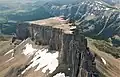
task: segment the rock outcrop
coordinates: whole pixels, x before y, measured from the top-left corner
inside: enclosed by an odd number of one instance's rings
[[[49,77],[53,77],[56,74],[60,72],[66,73],[65,74],[66,76],[73,77],[90,77],[95,76],[97,72],[96,73],[95,66],[95,61],[94,63],[95,58],[93,54],[91,53],[87,47],[87,42],[85,38],[82,34],[77,33],[76,28],[75,30],[75,25],[73,25],[67,21],[65,20],[61,17],[53,17],[55,18],[51,18],[42,20],[34,21],[29,23],[28,30],[29,30],[31,39],[38,45],[42,45],[44,46],[48,45],[49,49],[49,52],[54,51],[59,51],[59,58],[58,56],[59,65],[55,71],[51,74],[47,76]]]
[[[65,20],[64,17],[55,17],[53,18],[45,19],[43,20],[33,21],[26,24],[27,23],[19,25],[18,25],[16,38],[18,39],[22,39],[23,40],[20,44],[15,46],[12,50],[9,51],[3,56],[8,58],[6,58],[6,64],[1,67],[0,70],[5,69],[3,68],[9,67],[8,71],[5,75],[5,77],[38,77],[40,74],[40,77],[53,77],[59,75],[63,75],[71,77],[97,77],[98,75],[96,70],[96,66],[94,60],[95,60],[95,56],[91,52],[87,46],[87,41],[83,35],[77,32],[79,31],[76,28],[75,24],[69,23],[69,21]],[[4,60],[3,63],[4,65]]]

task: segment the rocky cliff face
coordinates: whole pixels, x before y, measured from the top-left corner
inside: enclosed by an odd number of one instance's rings
[[[97,72],[96,71],[94,61],[94,56],[87,48],[87,42],[84,36],[83,35],[79,35],[77,32],[73,32],[73,30],[71,34],[70,25],[65,23],[65,24],[60,22],[60,25],[65,25],[63,26],[59,26],[59,21],[56,25],[52,25],[54,24],[58,21],[56,21],[56,18],[51,18],[43,21],[39,21],[33,22],[32,23],[29,27],[30,34],[32,39],[37,43],[35,44],[44,45],[48,45],[50,53],[52,51],[59,51],[59,58],[58,56],[59,65],[57,69],[56,68],[55,73],[64,72],[66,76],[73,77],[92,77],[92,74],[94,77]],[[53,24],[54,19],[56,22],[54,23]],[[48,22],[49,24],[49,25],[47,24]],[[43,23],[44,21],[44,25]]]
[[[20,24],[18,27],[18,32],[17,37],[22,38],[27,40],[18,46],[20,47],[16,47],[14,52],[15,52],[14,54],[18,53],[18,49],[20,52],[19,52],[20,54],[23,47],[27,48],[23,50],[23,51],[24,54],[29,56],[27,62],[18,70],[16,69],[14,70],[18,71],[15,75],[12,76],[12,74],[10,77],[18,76],[22,76],[26,75],[29,77],[29,75],[27,75],[30,71],[33,68],[36,70],[33,71],[40,71],[44,74],[42,75],[41,73],[41,77],[53,77],[58,74],[61,73],[62,73],[66,76],[73,77],[87,77],[98,76],[94,60],[95,60],[94,54],[92,54],[87,46],[87,41],[83,35],[78,33],[76,29],[76,26],[63,19],[62,17],[56,17],[52,18],[46,19],[43,20],[33,21],[29,23],[28,24],[26,28],[27,29],[20,28],[21,26]],[[45,62],[46,64],[47,60],[52,61],[50,64],[52,64],[51,69],[49,64],[47,65],[44,66],[44,62],[42,62],[42,58],[43,59],[45,58]],[[32,41],[32,44],[31,42],[29,38],[29,40],[25,37],[23,36],[27,36],[30,37]],[[26,29],[28,30],[30,35],[28,36],[28,34],[26,31]],[[8,76],[10,71],[12,71],[11,69],[6,76],[6,77]],[[56,55],[57,59],[56,59],[50,57],[55,57]],[[22,24],[22,26],[26,26],[26,24]],[[50,71],[49,72],[45,72],[45,70]],[[31,48],[31,44],[32,45],[33,48]],[[47,54],[48,57],[45,57]],[[38,46],[42,46],[42,50],[41,47]],[[47,69],[49,66],[49,69],[47,70]],[[36,49],[33,49],[34,47]],[[42,70],[42,71],[40,70],[41,68]],[[14,74],[14,72],[12,72],[13,74]],[[58,57],[57,55],[58,52]],[[29,71],[29,72],[25,72],[28,71]],[[36,77],[38,76],[33,76]],[[47,46],[47,50],[46,48]],[[45,54],[43,54],[44,52]],[[52,55],[50,56],[48,55]],[[37,61],[37,65],[36,63]],[[54,64],[55,62],[55,66]],[[35,68],[36,66],[36,69]]]
[[[23,40],[29,37],[30,36],[28,28],[28,23],[19,23],[18,25],[17,23],[16,34],[16,35],[18,39]]]

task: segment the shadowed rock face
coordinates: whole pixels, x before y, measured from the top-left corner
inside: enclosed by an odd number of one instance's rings
[[[17,38],[21,40],[23,40],[29,37],[28,24],[26,23],[22,24],[24,23],[20,23],[17,25],[16,34]]]

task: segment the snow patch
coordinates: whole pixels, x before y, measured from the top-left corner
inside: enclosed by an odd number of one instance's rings
[[[39,71],[42,67],[42,72],[45,73],[46,73],[47,70],[49,70],[49,73],[53,73],[53,71],[55,71],[58,66],[58,61],[57,57],[58,59],[58,54],[59,54],[57,50],[55,53],[51,53],[47,51],[49,50],[44,48],[42,49],[41,49],[35,52],[35,54],[32,60],[30,62],[32,63],[20,74],[23,74],[28,70],[34,67],[35,67],[37,68],[33,71]],[[32,46],[31,45],[27,45],[29,49],[30,48],[31,50],[28,49],[28,51],[24,51],[25,56],[26,55],[31,54],[33,54],[33,50],[34,51],[37,49],[33,49],[31,48]]]
[[[33,55],[35,52],[36,51],[38,50],[34,48],[33,49],[32,44],[29,44],[29,43],[25,45],[25,49],[23,50],[23,54],[29,56]]]
[[[107,8],[104,10],[109,10],[111,8]]]
[[[65,74],[63,73],[59,73],[54,76],[52,77],[65,77]]]
[[[102,9],[98,7],[98,10],[100,10]]]
[[[103,14],[102,19],[105,17]]]
[[[84,4],[84,2],[81,3]]]
[[[101,57],[101,59],[105,66],[107,63],[105,59]]]
[[[95,14],[91,13],[91,17],[92,16]]]
[[[97,10],[97,7],[95,7],[94,10]]]
[[[102,2],[96,1],[94,1],[100,4],[102,4]]]
[[[117,17],[120,18],[120,15]]]
[[[70,29],[76,29],[76,26],[71,26]]]
[[[68,70],[71,70],[69,67]]]

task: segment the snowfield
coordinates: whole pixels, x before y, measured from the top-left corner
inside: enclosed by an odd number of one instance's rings
[[[29,43],[25,45],[25,49],[23,50],[23,54],[27,56],[30,56],[34,54],[36,50],[37,52],[37,49],[34,49],[32,46],[32,44],[29,44]]]
[[[58,60],[57,57],[58,59],[58,54],[59,54],[57,50],[55,53],[51,53],[47,51],[49,50],[44,48],[42,49],[34,49],[32,46],[32,44],[26,44],[24,51],[23,49],[23,54],[27,56],[31,56],[34,55],[33,59],[29,62],[32,63],[20,74],[23,74],[28,70],[32,68],[37,66],[37,68],[33,71],[40,71],[38,70],[42,69],[42,72],[45,73],[46,73],[47,70],[49,70],[49,73],[53,73],[56,69],[57,68],[59,63],[58,64]]]
[[[59,73],[54,76],[52,77],[65,77],[65,74],[63,73]]]

